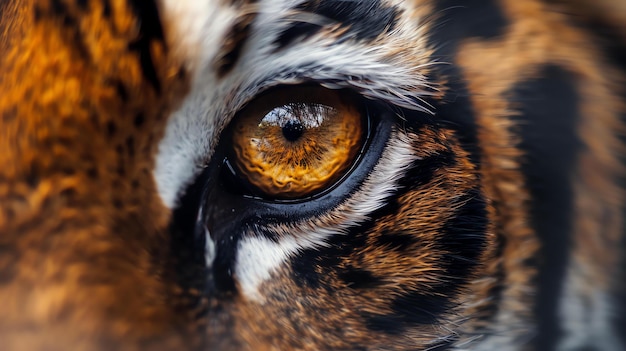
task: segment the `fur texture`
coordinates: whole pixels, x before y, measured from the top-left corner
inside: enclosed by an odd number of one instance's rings
[[[487,1],[285,0],[136,1],[0,0],[0,261],[0,299],[6,302],[0,317],[2,350],[503,350],[623,350],[624,302],[624,158],[625,71],[622,51],[626,45],[625,10],[616,2],[491,0]],[[284,201],[257,195],[232,167],[231,123],[243,108],[277,88],[304,85],[348,97],[362,115],[367,137],[353,166],[328,189],[309,198]]]

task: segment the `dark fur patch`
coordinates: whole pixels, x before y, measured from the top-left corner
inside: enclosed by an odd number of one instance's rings
[[[450,299],[446,296],[439,296],[427,295],[421,290],[407,292],[399,296],[392,301],[390,306],[392,311],[391,313],[382,315],[372,314],[364,314],[365,324],[368,329],[372,331],[395,335],[403,333],[407,328],[418,325],[428,325],[436,323],[441,315],[450,307]]]
[[[336,268],[344,257],[347,257],[355,251],[363,247],[367,244],[365,231],[355,229],[344,235],[338,235],[331,237],[328,241],[328,247],[320,249],[312,249],[304,250],[292,259],[291,267],[296,284],[313,288],[328,288],[328,284],[324,284],[336,270]]]
[[[502,298],[505,286],[503,284],[506,280],[504,269],[502,262],[498,262],[496,270],[493,276],[497,283],[490,288],[488,295],[491,302],[483,307],[481,313],[477,318],[478,319],[484,321],[490,320],[492,316],[495,316],[500,309],[500,302]],[[502,257],[506,243],[506,239],[502,233],[498,233],[493,254],[494,257]],[[497,203],[494,207],[498,207]]]
[[[471,1],[457,0],[441,0],[435,2],[436,8],[434,12],[438,17],[437,24],[437,31],[444,35],[450,35],[459,39],[464,38],[475,37],[483,39],[492,39],[502,35],[509,22],[504,13],[497,0],[475,0]],[[448,44],[443,41],[439,41],[440,46]],[[449,44],[455,45],[459,42],[454,42]]]
[[[438,241],[440,248],[446,252],[443,259],[444,265],[449,282],[442,292],[449,291],[455,287],[450,284],[457,285],[465,284],[478,264],[479,259],[486,247],[486,233],[488,222],[485,199],[479,189],[474,189],[461,197],[458,201],[462,205],[456,212],[453,218],[447,221],[442,228],[442,237]]]
[[[162,42],[165,46],[163,30],[157,6],[155,1],[137,0],[131,0],[129,3],[138,18],[139,28],[139,33],[137,39],[133,42],[129,44],[128,49],[132,51],[136,51],[139,56],[142,72],[144,76],[154,88],[157,93],[161,93],[161,85],[154,62],[153,62],[150,48],[152,41],[157,41]]]
[[[292,259],[291,267],[292,271],[292,276],[297,285],[317,289],[321,286],[322,275],[318,272],[317,268],[319,265],[317,262],[321,261],[320,256],[315,253],[314,250],[307,250]]]
[[[143,125],[145,121],[145,117],[143,113],[137,113],[135,116],[134,120],[133,118],[133,124],[136,128],[140,128]]]
[[[76,3],[78,7],[82,10],[87,10],[88,0],[76,0]]]
[[[409,188],[414,189],[424,185],[430,183],[436,172],[443,168],[453,166],[456,161],[456,158],[452,150],[447,150],[422,159],[415,160],[406,173],[398,182],[399,188]]]
[[[314,23],[302,22],[297,21],[292,23],[291,23],[289,27],[282,32],[277,38],[274,42],[279,46],[275,49],[277,51],[286,47],[298,39],[302,40],[317,33],[322,27],[319,25]]]
[[[111,3],[110,0],[104,0],[102,1],[103,11],[103,16],[109,19],[112,13]]]
[[[446,65],[438,65],[434,74],[449,81],[447,85],[449,89],[441,101],[435,104],[436,108],[435,112],[437,120],[437,124],[444,128],[453,130],[463,149],[470,153],[470,159],[473,164],[480,168],[481,151],[480,153],[477,133],[476,116],[469,99],[469,93],[467,87],[460,69],[452,65],[444,67]]]
[[[327,249],[318,251],[313,249],[306,250],[292,261],[292,268],[294,273],[294,277],[299,279],[299,281],[313,288],[326,287],[328,284],[323,284],[336,269],[342,258],[349,256],[354,251],[364,246],[366,242],[365,235],[353,233],[347,236],[336,236],[329,240],[331,247]]]
[[[342,40],[353,38],[357,40],[372,40],[385,32],[393,29],[396,25],[400,10],[394,7],[386,7],[378,0],[372,0],[365,2],[358,1],[330,0],[323,1],[311,0],[298,5],[295,10],[318,15],[330,20],[332,24],[339,24],[348,31],[342,36]],[[312,36],[322,29],[322,25],[307,22],[295,21],[279,35],[275,41],[278,51],[297,40]]]
[[[236,8],[239,7],[243,6],[247,4],[253,4],[258,2],[258,0],[228,0],[231,6]]]
[[[377,245],[386,248],[392,249],[401,252],[408,250],[414,247],[418,242],[413,236],[399,232],[389,232],[383,231],[377,239]]]
[[[110,84],[114,87],[117,94],[120,98],[123,103],[127,103],[129,100],[129,96],[128,91],[126,87],[123,82],[119,79],[114,79],[108,84]]]
[[[212,297],[224,297],[233,296],[237,291],[233,276],[236,254],[236,248],[241,234],[234,235],[233,226],[223,225],[217,226],[212,216],[206,216],[207,212],[214,215],[213,210],[209,205],[214,203],[214,183],[210,182],[220,170],[218,161],[213,161],[197,178],[194,183],[188,186],[180,202],[180,206],[175,210],[170,227],[173,251],[177,255],[173,258],[180,262],[176,266],[180,270],[184,270],[189,272],[177,272],[176,278],[184,279],[180,281],[181,286],[188,286],[187,279],[194,283],[202,279],[207,294]],[[205,239],[205,227],[210,231],[211,238],[219,247],[211,267],[206,270],[204,261]],[[200,269],[201,265],[204,270]]]
[[[0,246],[0,286],[11,283],[17,272],[17,265],[10,262],[20,262],[19,258],[20,254],[14,245],[2,243]],[[4,209],[4,215],[9,219],[13,218],[15,214],[13,209],[9,207]]]
[[[373,275],[372,272],[363,269],[352,267],[347,267],[339,272],[339,278],[349,287],[355,289],[365,289],[375,287],[380,284],[380,279]]]
[[[292,260],[292,267],[294,278],[300,284],[316,288],[320,286],[320,282],[326,274],[321,273],[323,269],[334,269],[340,261],[340,257],[346,257],[353,251],[367,244],[364,234],[373,228],[376,223],[386,216],[396,214],[399,209],[398,198],[411,191],[430,182],[435,172],[442,167],[448,166],[455,162],[454,155],[447,152],[443,152],[426,158],[414,161],[404,178],[399,181],[402,185],[386,198],[383,206],[370,214],[370,220],[366,221],[359,226],[350,229],[347,235],[336,236],[329,239],[329,248],[306,250]],[[410,244],[407,237],[396,249]],[[388,239],[398,239],[398,233],[388,235]],[[382,235],[378,240],[384,245],[386,238]]]
[[[577,153],[582,146],[576,131],[577,122],[580,118],[578,104],[580,100],[573,75],[562,68],[554,66],[546,66],[537,78],[519,84],[512,92],[513,99],[519,102],[519,131],[522,139],[519,147],[527,153],[522,162],[522,170],[532,199],[530,209],[530,221],[542,244],[540,250],[537,303],[535,307],[539,332],[536,342],[537,349],[546,350],[554,347],[561,334],[561,330],[558,323],[557,308],[568,259],[572,226],[572,201],[571,176],[575,170]]]
[[[429,37],[430,45],[435,48],[432,58],[441,62],[452,63],[448,65],[437,65],[432,75],[435,80],[446,81],[447,90],[445,95],[441,101],[435,102],[437,119],[442,126],[455,130],[461,144],[471,155],[471,159],[474,164],[480,165],[480,153],[477,132],[475,113],[469,100],[469,94],[463,73],[454,62],[459,43],[470,37],[478,37],[484,39],[495,38],[502,34],[508,22],[496,0],[478,1],[445,0],[435,2],[436,6],[434,13],[435,20]]]
[[[65,16],[68,12],[67,6],[60,0],[51,0],[50,3],[50,8],[53,14],[62,17],[60,16]]]
[[[36,4],[33,5],[33,14],[36,22],[46,19],[55,21],[55,24],[61,24],[63,28],[63,34],[66,40],[73,43],[71,47],[83,60],[88,61],[91,59],[87,46],[81,32],[78,19],[75,9],[68,7],[65,2],[58,0],[51,0],[49,8],[44,9]]]
[[[251,27],[255,17],[255,13],[240,17],[237,22],[232,26],[228,34],[223,40],[222,47],[218,56],[219,58],[215,64],[218,77],[223,77],[231,71],[236,64],[240,56],[244,46],[250,34]]]
[[[451,306],[455,297],[468,282],[486,245],[487,214],[485,201],[479,190],[472,190],[458,200],[461,206],[452,218],[442,227],[442,236],[437,241],[437,245],[441,251],[445,252],[441,262],[444,273],[441,284],[434,286],[429,290],[420,290],[407,293],[396,298],[392,301],[391,306],[393,313],[384,315],[366,315],[366,324],[369,330],[391,334],[399,334],[409,327],[417,325],[427,325],[436,323]]]

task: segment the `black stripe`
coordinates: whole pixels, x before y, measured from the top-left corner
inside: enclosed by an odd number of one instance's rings
[[[433,12],[437,20],[436,25],[438,34],[449,37],[453,42],[439,42],[438,45],[448,44],[452,46],[457,46],[460,40],[472,37],[488,40],[497,38],[503,34],[509,22],[497,0],[440,0],[435,2],[435,9]]]
[[[372,272],[364,269],[349,266],[340,270],[338,274],[339,279],[343,281],[345,285],[353,289],[367,289],[375,287],[381,284],[380,278],[374,276]]]
[[[228,34],[223,40],[223,45],[217,65],[216,70],[218,77],[222,77],[229,73],[234,68],[240,57],[244,46],[250,34],[255,14],[249,14],[238,19],[238,21],[233,25]]]
[[[451,149],[447,149],[436,154],[420,159],[415,160],[404,175],[398,182],[398,187],[405,189],[414,189],[424,185],[430,183],[438,170],[454,166],[456,162],[456,158],[454,153]]]
[[[553,349],[562,333],[557,313],[562,286],[567,264],[571,240],[573,199],[572,194],[571,178],[576,169],[576,158],[581,145],[576,131],[577,123],[580,119],[578,104],[580,100],[572,74],[557,66],[546,66],[541,71],[539,77],[519,84],[512,90],[512,98],[519,103],[519,115],[514,117],[517,121],[521,138],[520,147],[526,154],[521,167],[531,196],[530,211],[530,221],[541,243],[539,265],[537,302],[535,308],[539,332],[536,342],[536,349],[549,350]]]
[[[184,313],[188,311],[194,311],[195,315],[199,318],[208,314],[208,309],[203,303],[203,297],[209,295],[212,280],[207,278],[212,273],[207,270],[205,259],[205,235],[203,223],[198,220],[198,213],[204,193],[204,182],[198,182],[191,185],[181,199],[181,206],[173,211],[172,220],[169,227],[169,239],[168,262],[162,264],[166,269],[161,275],[168,284],[180,288],[180,292],[170,297],[170,300],[178,310]],[[200,294],[190,294],[191,289],[203,292]]]
[[[274,43],[278,45],[275,51],[278,51],[287,47],[295,41],[299,39],[300,41],[315,34],[321,30],[322,26],[318,24],[314,23],[295,21],[282,31],[280,35],[275,39]]]
[[[388,231],[386,230],[379,233],[380,236],[377,239],[377,245],[400,252],[404,252],[413,249],[418,242],[418,240],[409,234],[393,231]]]
[[[142,72],[144,76],[154,88],[157,93],[161,93],[161,84],[157,72],[155,64],[152,59],[152,56],[150,48],[152,41],[160,41],[165,46],[163,30],[157,6],[154,0],[129,0],[130,5],[138,19],[139,27],[139,33],[137,39],[128,45],[128,49],[132,51],[136,51],[139,56]]]
[[[225,196],[221,185],[215,182],[225,170],[222,157],[217,153],[197,181],[205,188],[201,203],[204,214],[202,220],[208,229],[217,249],[215,257],[213,261],[209,278],[210,289],[213,294],[220,296],[233,296],[237,291],[234,279],[232,275],[234,271],[238,243],[241,239],[246,226],[241,219],[234,217],[228,204],[229,197]]]
[[[179,202],[179,207],[175,209],[170,229],[176,270],[176,276],[181,286],[187,286],[200,278],[204,282],[203,289],[209,297],[232,297],[237,291],[233,275],[236,256],[236,248],[241,237],[241,232],[234,229],[240,223],[234,222],[216,222],[215,218],[224,217],[223,213],[228,211],[222,207],[214,205],[219,204],[220,188],[214,181],[222,170],[220,157],[218,155],[204,170],[193,183],[188,186]],[[204,256],[205,252],[205,228],[209,230],[211,237],[218,249],[211,266],[207,269]]]
[[[371,40],[386,32],[395,28],[399,14],[399,8],[385,6],[380,0],[358,1],[336,0],[309,0],[297,6],[294,10],[318,15],[328,19],[331,25],[338,23],[347,30],[341,39],[352,38],[359,40]],[[298,39],[302,40],[315,34],[322,29],[322,25],[312,22],[295,21],[276,38],[277,50],[284,48]]]
[[[483,253],[487,245],[486,234],[488,223],[488,217],[485,200],[479,189],[474,189],[459,198],[458,203],[462,204],[455,213],[454,217],[445,223],[442,229],[442,237],[437,240],[437,246],[446,253],[442,259],[448,282],[441,286],[438,292],[447,294],[457,286],[465,285],[479,262],[480,257]]]
[[[487,40],[496,38],[502,34],[508,22],[496,0],[491,0],[444,0],[435,2],[434,19],[430,35],[428,37],[430,46],[436,49],[431,57],[437,61],[451,64],[435,65],[430,81],[446,81],[447,92],[441,101],[434,102],[437,119],[441,125],[456,131],[460,142],[464,149],[470,152],[471,161],[476,165],[480,165],[480,158],[478,146],[476,119],[469,98],[469,93],[462,70],[456,64],[455,58],[459,45],[463,40],[473,37]]]
[[[441,275],[441,283],[432,286],[428,289],[415,290],[401,295],[393,300],[391,304],[392,313],[384,315],[367,314],[363,316],[366,320],[367,327],[372,331],[383,332],[390,334],[400,334],[407,328],[416,325],[427,325],[437,323],[441,316],[452,307],[454,298],[458,295],[471,279],[474,271],[479,264],[479,260],[487,245],[486,236],[488,221],[485,200],[479,190],[474,189],[459,198],[458,203],[462,204],[451,219],[444,224],[440,237],[435,242],[438,251],[445,252],[440,261],[440,268],[444,271]]]
[[[436,323],[441,315],[450,308],[450,299],[446,296],[436,296],[424,294],[422,290],[415,290],[403,294],[394,299],[391,304],[392,313],[383,315],[363,313],[366,322],[366,326],[369,330],[394,335],[398,335],[404,332],[406,329],[416,325],[431,325]]]
[[[370,214],[370,219],[357,227],[351,228],[347,234],[331,237],[328,241],[328,248],[304,250],[292,260],[292,269],[295,279],[299,284],[311,287],[319,287],[321,282],[331,271],[324,272],[324,269],[334,270],[342,258],[348,256],[357,248],[363,247],[366,243],[365,234],[373,228],[376,223],[383,217],[396,214],[399,210],[398,198],[417,188],[429,183],[437,170],[455,161],[454,155],[445,152],[421,159],[415,160],[409,168],[404,178],[398,182],[404,185],[399,187],[384,200],[385,205]],[[402,233],[398,232],[394,235],[410,235],[410,233]]]
[[[105,18],[110,18],[112,13],[112,11],[111,0],[102,0],[102,4],[103,8],[102,13]]]

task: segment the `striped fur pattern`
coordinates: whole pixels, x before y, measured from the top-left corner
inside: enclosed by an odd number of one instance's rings
[[[0,342],[3,350],[597,350],[624,350],[625,302],[624,155],[625,78],[626,12],[619,2],[520,0],[215,0],[193,1],[167,0],[0,0],[0,295]],[[354,166],[335,186],[318,196],[291,202],[248,196],[231,173],[231,122],[250,102],[283,86],[313,86],[352,96],[367,119],[368,140]]]

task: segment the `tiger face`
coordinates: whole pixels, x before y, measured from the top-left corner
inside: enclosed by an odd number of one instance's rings
[[[7,302],[0,317],[0,339],[6,350],[145,350],[621,350],[624,346],[618,335],[623,268],[623,164],[624,66],[611,46],[620,47],[620,21],[605,20],[617,39],[607,46],[570,4],[538,1],[317,0],[97,1],[32,0],[0,2],[0,88],[0,291],[0,299]],[[619,18],[618,4],[608,18]],[[604,16],[589,14],[590,23]]]

